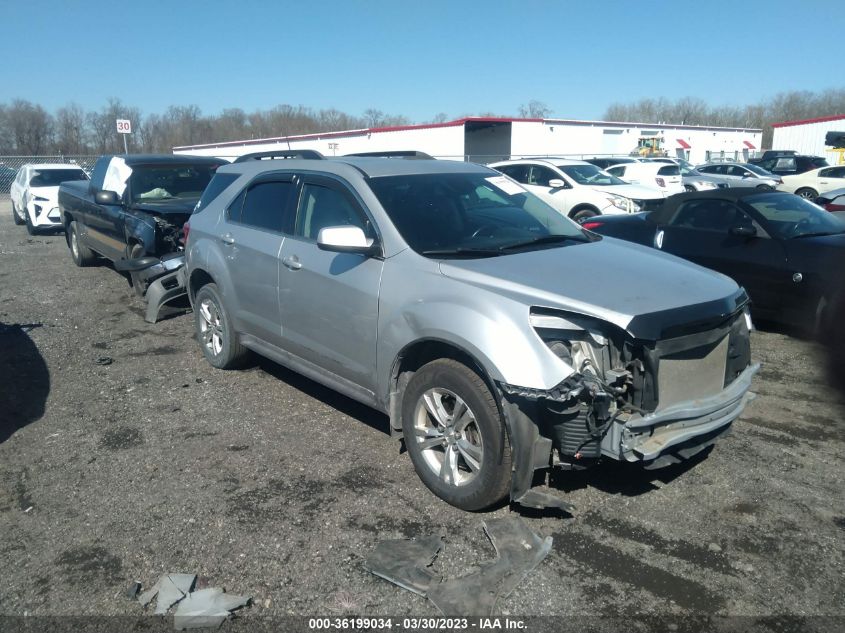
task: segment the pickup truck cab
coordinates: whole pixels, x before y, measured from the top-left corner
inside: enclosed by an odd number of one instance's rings
[[[90,181],[61,183],[58,195],[59,212],[73,260],[79,266],[86,266],[99,255],[115,262],[148,258],[152,261],[182,250],[182,228],[216,170],[228,161],[209,157],[162,155],[106,155],[97,160]],[[129,271],[136,293],[143,296],[147,289],[147,280],[137,268],[116,265],[117,269]]]

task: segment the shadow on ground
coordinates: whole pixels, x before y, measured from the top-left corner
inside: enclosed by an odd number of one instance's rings
[[[5,441],[18,430],[43,417],[46,401],[50,391],[50,377],[46,362],[27,332],[42,324],[0,324],[0,443]]]

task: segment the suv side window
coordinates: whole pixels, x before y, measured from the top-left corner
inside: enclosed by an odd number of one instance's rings
[[[368,237],[373,237],[373,231],[368,220],[358,211],[350,196],[338,188],[319,184],[305,183],[302,189],[296,221],[295,235],[316,241],[320,230],[327,227],[340,226],[356,226],[362,229]]]
[[[235,199],[229,209],[229,215],[230,219],[258,229],[282,232],[286,226],[290,208],[290,199],[295,187],[291,181],[268,181],[255,184]],[[239,198],[242,202],[242,207],[238,207]]]
[[[524,184],[528,184],[528,176],[529,166],[527,165],[520,164],[516,165],[508,165],[497,167],[496,169],[501,172],[512,178],[518,182]]]
[[[530,184],[540,186],[549,187],[549,181],[556,178],[559,179],[561,178],[550,169],[546,167],[538,165],[533,165],[530,169]]]

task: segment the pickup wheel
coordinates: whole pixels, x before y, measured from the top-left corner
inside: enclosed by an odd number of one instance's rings
[[[137,272],[130,272],[129,274],[131,283],[136,295],[140,297],[144,296],[146,292],[146,284],[142,282]],[[143,245],[137,243],[128,248],[128,259],[133,259],[143,257],[145,252]]]
[[[420,479],[436,495],[451,505],[467,511],[483,510],[502,501],[508,493],[511,477],[511,452],[503,421],[493,396],[482,378],[466,366],[452,359],[440,359],[429,363],[417,371],[409,382],[402,399],[402,424],[406,447]]]
[[[195,313],[195,327],[196,337],[208,362],[217,369],[232,369],[243,365],[248,356],[248,351],[239,341],[228,313],[225,308],[216,284],[210,283],[202,287],[197,293],[194,301]]]
[[[82,243],[79,236],[79,223],[73,220],[68,228],[68,243],[71,253],[72,258],[75,264],[80,267],[84,267],[93,263],[96,258],[96,254]]]
[[[14,224],[19,226],[24,225],[25,221],[21,216],[16,207],[13,200],[11,204],[12,209],[12,213]]]

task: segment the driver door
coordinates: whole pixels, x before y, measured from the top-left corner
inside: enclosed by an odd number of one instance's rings
[[[729,276],[746,289],[756,307],[766,310],[778,310],[781,306],[784,281],[788,276],[786,253],[780,242],[771,238],[758,223],[731,201],[711,198],[701,198],[685,201],[666,225],[661,227],[656,236],[655,247]],[[755,228],[757,235],[749,236],[732,234],[731,229],[738,226]]]

